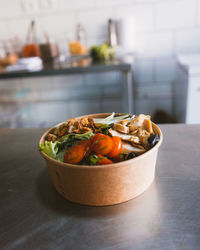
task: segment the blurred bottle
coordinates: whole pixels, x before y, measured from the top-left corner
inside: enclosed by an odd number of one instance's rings
[[[0,65],[1,67],[5,67],[9,65],[15,64],[17,61],[19,57],[14,47],[13,46],[12,41],[10,40],[8,41],[6,41],[2,42],[2,47],[0,58]]]
[[[33,57],[40,56],[40,51],[39,47],[37,43],[36,35],[35,22],[36,21],[32,20],[28,30],[27,36],[26,43],[22,49],[22,56],[25,57]]]
[[[87,46],[87,40],[85,28],[80,24],[78,24],[77,27],[77,41],[79,41],[81,45],[85,46],[86,48]]]
[[[117,38],[116,29],[115,22],[111,19],[109,19],[108,22],[108,42],[111,47],[116,47],[117,45]]]
[[[76,36],[76,41],[72,42],[71,40],[69,43],[69,48],[71,55],[83,55],[87,53],[87,43],[86,32],[84,28],[81,24],[79,24],[77,25]]]
[[[51,39],[50,39],[48,34],[47,32],[43,32],[45,40],[40,43],[39,45],[41,58],[42,58],[44,62],[50,62],[59,55],[59,51],[57,43]]]

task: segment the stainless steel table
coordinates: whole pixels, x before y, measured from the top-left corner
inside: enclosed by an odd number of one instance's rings
[[[83,249],[89,250],[98,249],[113,249],[158,250],[162,249],[191,250],[200,250],[200,244],[200,129],[200,125],[160,125],[164,133],[164,141],[159,152],[155,180],[152,186],[143,194],[134,200],[118,205],[106,207],[90,207],[74,204],[61,197],[54,189],[44,162],[37,150],[37,142],[44,129],[0,129],[0,202],[0,250],[15,249],[37,249],[41,250],[68,249],[76,250]]]
[[[14,72],[0,72],[0,80],[7,79],[27,78],[32,77],[38,77],[53,76],[66,75],[81,74],[98,73],[116,71],[121,73],[121,78],[123,105],[123,109],[124,113],[134,113],[133,100],[133,92],[132,69],[132,64],[121,61],[112,61],[105,63],[93,63],[89,60],[87,65],[81,66],[75,66],[70,62],[59,62],[55,61],[51,63],[45,63],[42,70],[32,72],[28,71]]]

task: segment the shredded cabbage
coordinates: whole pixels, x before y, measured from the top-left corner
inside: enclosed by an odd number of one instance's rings
[[[133,119],[133,115],[132,117],[129,113],[121,115],[121,116],[114,117],[115,113],[113,111],[112,115],[109,116],[103,119],[101,118],[96,118],[94,119],[94,123],[99,126],[101,126],[101,124],[109,124],[116,123],[125,119],[131,119],[129,120]]]

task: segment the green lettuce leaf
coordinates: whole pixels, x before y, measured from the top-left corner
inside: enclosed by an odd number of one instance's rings
[[[59,147],[58,145],[59,151],[65,149],[66,149],[74,145],[78,142],[82,140],[88,140],[94,135],[92,131],[88,131],[88,132],[81,134],[76,134],[72,133],[67,135],[62,136],[58,141],[59,141]]]
[[[72,139],[75,140],[87,140],[89,139],[94,135],[92,131],[88,131],[88,132],[81,134],[77,134],[73,133],[62,136],[58,141],[61,142],[67,141]]]
[[[91,138],[94,135],[92,131],[88,131],[88,132],[81,134],[70,134],[62,136],[59,140],[54,142],[50,141],[45,141],[39,145],[39,149],[52,158],[62,162],[64,161],[64,154],[67,148],[68,148],[76,144],[77,144],[78,141],[83,140],[87,140]]]
[[[56,159],[56,156],[58,152],[58,146],[59,142],[58,141],[54,142],[50,141],[44,141],[44,143],[40,143],[39,148],[41,150],[49,156],[55,159]]]
[[[64,155],[66,150],[61,150],[61,151],[57,153],[56,158],[56,160],[61,161],[59,162],[64,162]]]

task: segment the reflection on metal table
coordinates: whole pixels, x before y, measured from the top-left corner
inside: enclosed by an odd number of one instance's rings
[[[37,142],[45,129],[0,129],[1,144],[0,145],[1,157],[0,180],[0,198],[1,202],[0,213],[0,249],[6,250],[11,249],[49,249],[79,249],[95,250],[110,249],[124,249],[149,250],[172,249],[199,250],[200,242],[200,197],[199,193],[200,187],[200,163],[199,159],[200,137],[200,125],[160,125],[164,135],[164,140],[159,152],[155,180],[151,187],[143,194],[133,200],[119,205],[104,207],[91,207],[74,204],[61,197],[54,189],[47,169],[37,149]]]

